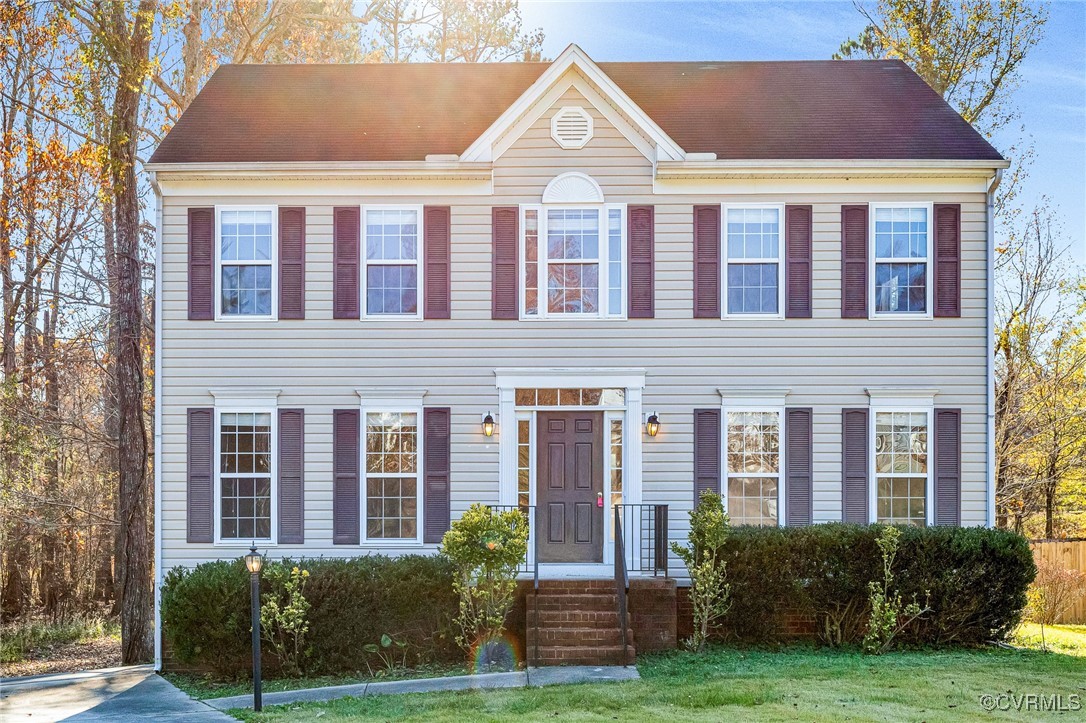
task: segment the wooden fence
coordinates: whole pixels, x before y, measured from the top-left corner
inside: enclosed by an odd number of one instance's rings
[[[1046,560],[1051,563],[1055,563],[1067,569],[1073,569],[1086,573],[1086,539],[1074,540],[1044,540],[1031,542],[1031,546],[1036,561]],[[1086,624],[1086,595],[1077,601],[1075,605],[1061,615],[1059,622],[1067,624]]]

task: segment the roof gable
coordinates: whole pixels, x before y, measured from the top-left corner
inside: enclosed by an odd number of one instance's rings
[[[527,121],[527,126],[549,108],[553,101],[547,101],[547,97],[569,86],[561,81],[574,71],[590,82],[606,100],[615,107],[629,122],[622,122],[607,112],[606,104],[594,103],[603,115],[611,115],[611,120],[622,130],[631,123],[656,145],[656,154],[663,160],[681,160],[686,157],[683,149],[643,110],[575,44],[571,44],[550,65],[522,95],[503,112],[460,156],[463,161],[491,161],[497,155],[495,145],[519,122]],[[577,88],[592,102],[591,94],[582,86]]]

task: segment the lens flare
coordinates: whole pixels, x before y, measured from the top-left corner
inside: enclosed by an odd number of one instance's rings
[[[507,633],[499,637],[486,640],[479,643],[472,649],[473,672],[477,673],[498,672],[506,672],[516,670],[522,658],[515,639]]]

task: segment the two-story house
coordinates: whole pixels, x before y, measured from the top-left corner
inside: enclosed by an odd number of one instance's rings
[[[596,63],[574,45],[550,63],[467,65],[226,66],[218,69],[148,163],[158,197],[155,470],[157,572],[240,555],[253,541],[275,558],[434,551],[450,522],[475,501],[532,510],[531,566],[540,576],[613,579],[618,505],[628,572],[661,572],[666,540],[684,538],[688,513],[701,489],[721,492],[734,525],[800,525],[831,521],[992,525],[992,193],[1007,162],[901,61]]]

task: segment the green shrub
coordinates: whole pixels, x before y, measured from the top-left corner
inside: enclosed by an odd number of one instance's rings
[[[694,651],[701,652],[708,638],[710,627],[726,614],[730,607],[730,587],[727,582],[727,562],[721,559],[721,551],[729,532],[729,518],[723,507],[721,495],[705,490],[702,495],[697,506],[689,513],[690,523],[687,545],[671,543],[671,550],[685,564],[691,580],[690,598],[693,615],[693,632],[688,645]]]
[[[527,554],[529,530],[527,517],[518,510],[495,512],[485,505],[475,503],[444,534],[441,550],[453,562],[456,572],[454,588],[458,597],[457,630],[456,641],[471,658],[473,651],[483,651],[481,661],[490,662],[490,649],[505,649],[490,645],[501,636],[507,618],[513,606],[518,568]]]
[[[731,587],[732,607],[725,619],[720,634],[751,643],[776,642],[787,636],[786,616],[793,614],[814,617],[818,640],[830,645],[859,644],[865,634],[870,613],[869,583],[882,579],[882,558],[876,542],[882,526],[865,526],[831,523],[799,528],[732,528],[722,548]],[[1018,625],[1026,602],[1026,591],[1036,572],[1027,540],[1009,531],[979,528],[932,527],[903,529],[894,567],[895,589],[906,601],[915,597],[932,610],[900,632],[900,642],[912,645],[974,644],[1005,637]]]
[[[281,564],[288,571],[295,565],[309,574],[304,587],[304,597],[309,606],[305,651],[298,659],[307,675],[365,671],[377,658],[365,648],[387,635],[405,644],[408,665],[458,660],[451,625],[457,606],[451,565],[445,557],[413,555],[391,558],[379,554],[349,559],[306,559],[296,562],[284,559]],[[167,574],[162,591],[162,615],[165,637],[174,657],[183,664],[209,668],[220,676],[231,677],[251,667],[249,576],[242,560],[207,562],[190,571],[178,567]],[[290,576],[266,576],[262,578],[262,599],[288,599],[285,582]],[[281,664],[267,648],[262,662],[273,675]]]

